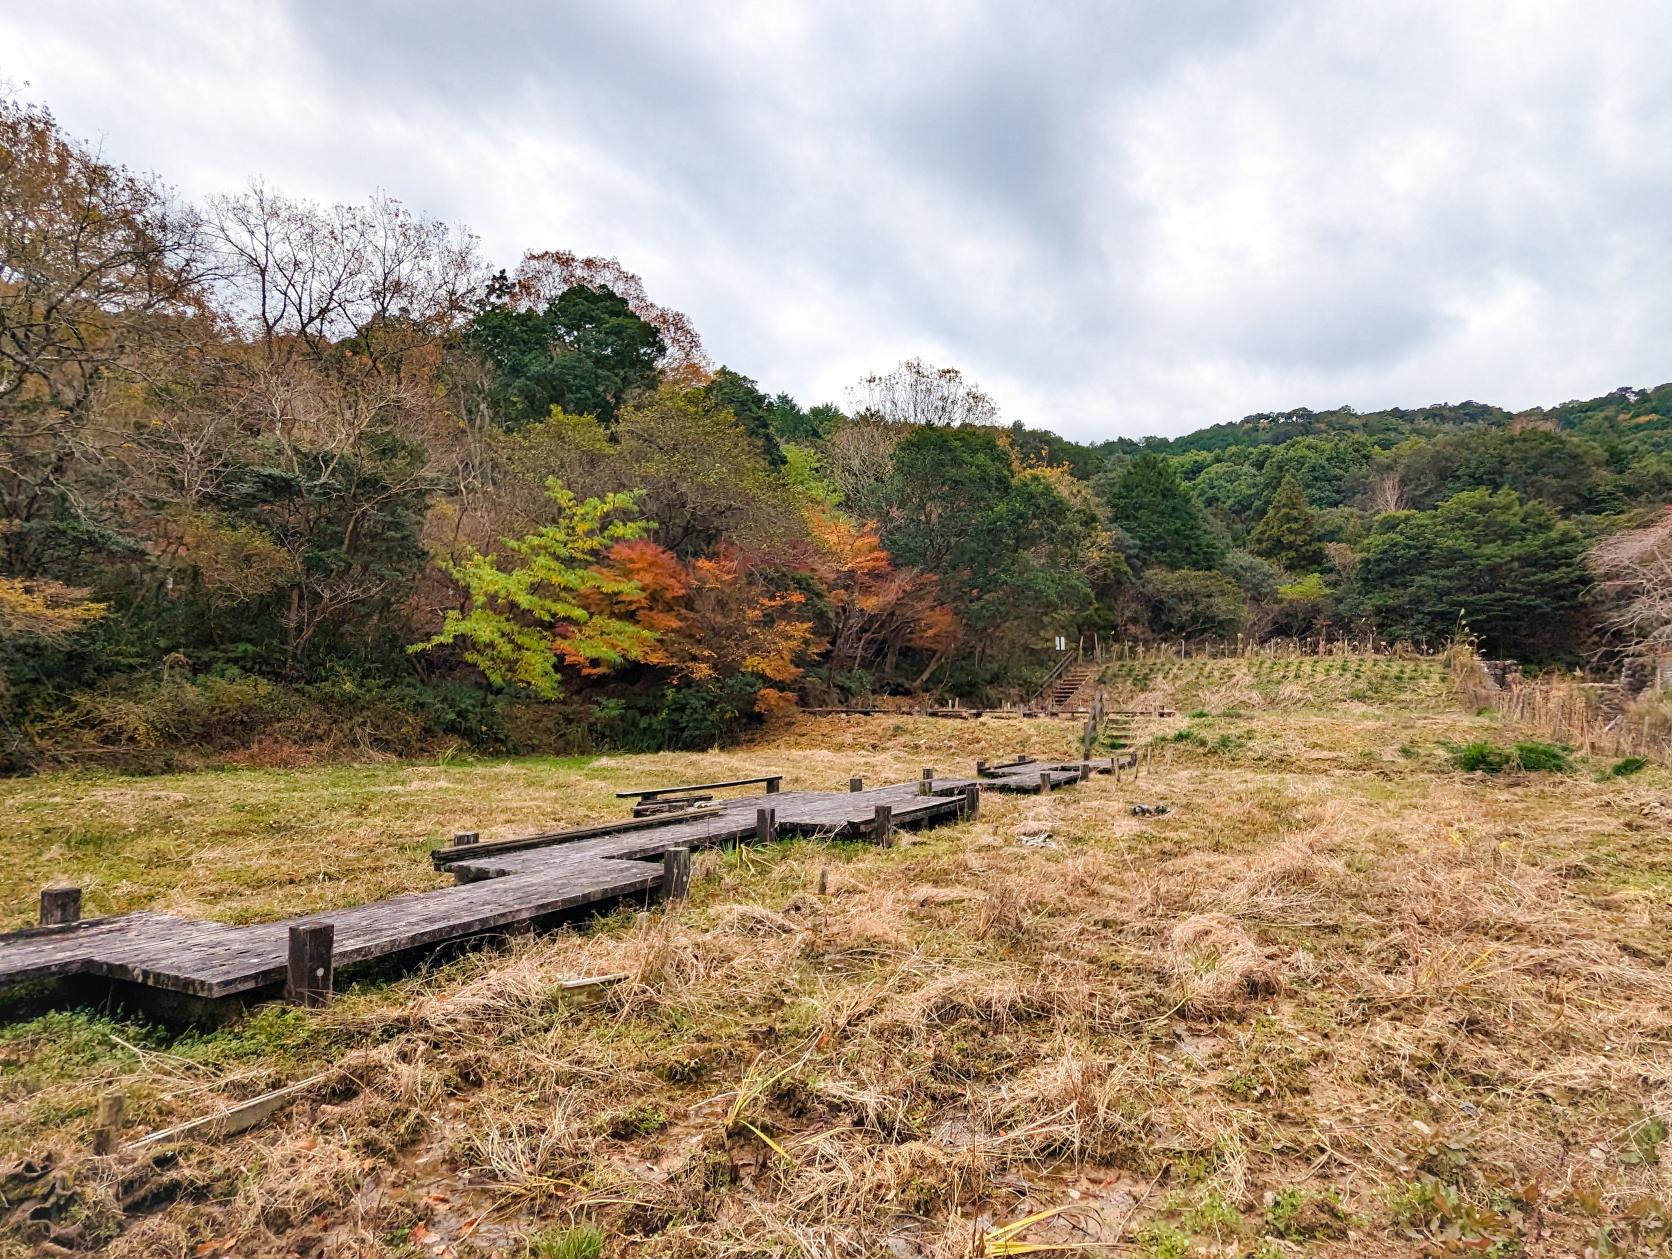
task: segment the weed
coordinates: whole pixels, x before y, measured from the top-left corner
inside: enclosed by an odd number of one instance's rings
[[[1626,777],[1637,773],[1646,767],[1649,763],[1648,758],[1640,756],[1628,756],[1613,764],[1607,772],[1607,776],[1613,778]]]
[[[607,1130],[610,1136],[619,1140],[651,1136],[667,1127],[669,1120],[664,1111],[657,1106],[647,1102],[616,1114],[609,1119]]]
[[[588,1223],[567,1228],[547,1230],[528,1235],[525,1242],[529,1259],[600,1259],[604,1252],[605,1236],[599,1229]]]
[[[1189,1259],[1193,1248],[1192,1241],[1188,1234],[1168,1223],[1158,1221],[1150,1224],[1138,1235],[1143,1254],[1150,1259]]]
[[[1182,1221],[1185,1228],[1195,1233],[1209,1233],[1234,1232],[1241,1228],[1243,1221],[1240,1212],[1217,1191],[1209,1191],[1200,1201],[1185,1212]]]

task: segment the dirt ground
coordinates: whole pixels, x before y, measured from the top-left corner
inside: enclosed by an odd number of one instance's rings
[[[911,836],[894,850],[800,842],[700,856],[691,902],[437,956],[420,969],[363,973],[321,1012],[264,1004],[216,1029],[159,1028],[115,1011],[51,1011],[26,992],[0,1001],[0,1252],[139,1255],[946,1256],[1051,1253],[1189,1255],[1609,1255],[1665,1252],[1672,1174],[1662,1152],[1672,1103],[1672,775],[1662,766],[1610,777],[1610,762],[1577,756],[1568,772],[1462,773],[1451,750],[1480,739],[1510,748],[1519,733],[1454,705],[1435,666],[1385,663],[1313,671],[1222,663],[1112,679],[1180,714],[1140,724],[1154,770],[1135,785],[1103,779],[1041,798],[986,798],[979,820]],[[977,757],[1069,752],[1070,722],[806,717],[753,746],[703,754],[203,773],[143,779],[68,773],[0,785],[13,851],[0,881],[4,925],[25,925],[42,882],[63,876],[85,886],[89,914],[148,908],[249,922],[435,885],[424,851],[456,829],[506,836],[616,814],[618,788],[780,770],[789,789],[967,771]],[[130,1138],[321,1072],[329,1076],[305,1101],[243,1135],[97,1159],[89,1151],[98,1096],[123,1089]],[[620,982],[575,990],[565,980],[614,973]],[[1134,817],[1135,803],[1166,803],[1165,816]]]

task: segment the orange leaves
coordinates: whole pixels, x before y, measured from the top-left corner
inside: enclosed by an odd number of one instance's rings
[[[820,511],[808,523],[818,550],[813,566],[815,574],[827,588],[834,616],[829,655],[833,671],[858,668],[878,659],[891,662],[903,646],[940,652],[956,643],[960,628],[952,609],[940,601],[938,580],[931,574],[895,568],[873,522],[858,523],[834,511]]]
[[[804,614],[805,597],[799,590],[774,586],[768,574],[755,571],[740,552],[727,550],[684,563],[661,545],[637,539],[613,546],[601,567],[613,577],[627,578],[637,586],[634,593],[610,595],[598,609],[658,635],[658,642],[644,662],[665,667],[691,680],[705,680],[749,671],[777,683],[791,683],[801,676],[801,660],[813,638],[813,622]]]

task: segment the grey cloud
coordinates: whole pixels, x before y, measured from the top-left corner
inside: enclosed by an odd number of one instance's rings
[[[1469,395],[1521,406],[1672,376],[1664,360],[1672,301],[1672,123],[1661,104],[1672,76],[1657,52],[1672,34],[1672,11],[1647,3],[1598,9],[1577,2],[1489,13],[1435,2],[1366,8],[1309,0],[1278,6],[1216,0],[1171,5],[501,5],[467,8],[430,4],[284,5],[246,33],[249,9],[129,4],[0,15],[0,75],[23,79],[79,131],[110,131],[114,155],[224,188],[264,171],[300,195],[351,197],[380,186],[414,205],[477,225],[501,262],[531,247],[615,254],[694,319],[716,357],[809,401],[838,397],[852,377],[917,353],[957,364],[1022,419],[1086,438],[1181,429],[1271,407],[1420,403]],[[225,113],[183,103],[226,100]]]

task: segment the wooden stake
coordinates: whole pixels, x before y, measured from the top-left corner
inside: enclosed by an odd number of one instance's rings
[[[665,898],[672,903],[684,902],[688,897],[692,873],[691,850],[687,847],[673,847],[664,852],[662,885]]]
[[[321,1007],[328,1003],[332,993],[334,925],[328,923],[307,923],[290,926],[287,977],[285,999],[291,1003],[309,1007]]]
[[[1049,770],[1039,772],[1039,776],[1040,790],[1042,794],[1049,793],[1052,789]]]
[[[763,844],[772,842],[777,839],[777,829],[775,809],[762,808],[756,810],[756,841]]]
[[[817,893],[822,896],[827,894],[828,890],[828,866],[821,864],[818,871],[817,882]]]
[[[74,923],[80,920],[82,893],[80,888],[55,886],[43,889],[40,894],[40,925],[44,926]]]
[[[862,777],[855,776],[849,778],[849,789],[850,793],[857,793],[864,791],[864,781]]]
[[[892,806],[884,804],[875,805],[873,825],[873,838],[884,847],[893,847],[893,839]]]
[[[935,772],[932,767],[924,767],[921,772],[920,780],[918,788],[918,796],[926,796],[932,794]]]
[[[987,760],[981,759],[976,761],[975,766],[975,773],[978,778],[986,776],[987,770]]]
[[[971,783],[963,786],[964,812],[966,820],[974,820],[978,818],[981,789],[979,785]]]
[[[93,1143],[94,1155],[110,1155],[116,1153],[120,1145],[122,1124],[125,1107],[125,1094],[119,1090],[103,1094],[99,1102],[96,1126]]]

